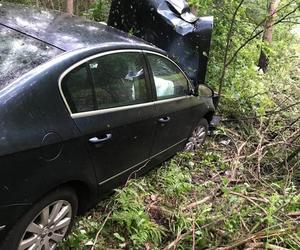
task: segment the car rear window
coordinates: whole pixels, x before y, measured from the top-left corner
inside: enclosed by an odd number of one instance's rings
[[[8,28],[0,25],[0,90],[11,83],[18,78],[29,71],[51,59],[57,55],[64,52],[56,48],[50,46],[40,41]]]

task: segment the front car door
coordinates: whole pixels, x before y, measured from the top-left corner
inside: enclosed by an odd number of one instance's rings
[[[140,168],[148,162],[151,147],[155,130],[155,118],[154,105],[152,101],[151,88],[143,54],[139,51],[129,50],[131,51],[119,51],[104,53],[85,61],[83,64],[71,70],[64,78],[62,82],[62,89],[69,107],[72,117],[82,134],[82,141],[86,145],[94,164],[97,179],[99,184],[100,192],[105,192],[115,187],[126,180],[133,171]]]
[[[156,96],[155,106],[156,118],[157,122],[155,139],[151,154],[153,158],[153,165],[161,162],[183,148],[194,127],[201,117],[205,115],[201,107],[201,103],[204,104],[202,100],[190,94],[192,86],[186,76],[178,66],[168,58],[159,54],[151,52],[145,52],[151,74],[153,90]]]

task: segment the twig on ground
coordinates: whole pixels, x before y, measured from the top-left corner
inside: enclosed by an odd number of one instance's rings
[[[195,218],[193,219],[192,230],[192,237],[193,241],[192,246],[192,250],[195,250],[196,245],[195,230]]]
[[[194,202],[185,207],[180,210],[185,211],[193,209],[202,204],[205,203],[213,198],[212,196],[208,196],[203,199],[199,201]]]
[[[176,239],[169,244],[164,248],[162,249],[165,250],[176,249],[176,247],[180,241],[189,235],[192,231],[190,230],[191,231],[187,231],[186,233],[178,235]]]
[[[239,193],[233,192],[231,190],[230,194],[234,195],[239,196],[247,200],[253,204],[257,207],[267,215],[268,214],[267,211],[253,200],[251,198]]]
[[[296,212],[294,212],[288,213],[288,216],[293,217],[300,217],[300,211]]]
[[[94,240],[93,245],[91,249],[91,250],[95,250],[96,248],[95,249],[98,239],[98,238],[106,223],[113,211],[114,210],[111,210],[106,217],[100,228],[97,233]]]
[[[288,229],[282,229],[270,231],[264,230],[248,236],[245,238],[237,241],[227,246],[223,247],[214,248],[214,250],[229,250],[234,249],[251,241],[277,236],[281,236],[286,235],[298,229],[295,227]]]
[[[173,212],[163,207],[159,207],[159,206],[152,204],[151,203],[148,207],[148,211],[150,211],[158,213],[164,216],[165,217],[169,218],[173,216]]]

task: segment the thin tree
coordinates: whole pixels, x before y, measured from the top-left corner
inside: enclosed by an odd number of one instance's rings
[[[264,29],[259,30],[258,28],[266,22],[268,17],[263,20],[254,30],[249,38],[248,38],[235,50],[230,58],[229,57],[229,52],[234,30],[233,28],[236,21],[237,14],[239,10],[243,4],[245,0],[241,0],[237,8],[234,13],[231,23],[229,31],[227,35],[227,41],[225,51],[225,53],[221,75],[219,82],[219,95],[222,96],[222,93],[225,81],[225,76],[228,68],[234,61],[238,55],[241,50],[245,47],[252,41],[257,38],[262,34],[264,33]],[[285,14],[279,19],[274,22],[272,22],[272,25],[265,25],[265,28],[269,28],[273,27],[278,24],[283,22],[292,16],[299,9],[299,5],[297,4],[296,3],[296,7],[289,12]],[[295,0],[292,0],[279,9],[278,9],[273,13],[273,17],[276,13],[283,12],[287,7],[293,6],[291,5],[295,3]]]
[[[263,39],[263,43],[267,44],[271,44],[273,39],[273,28],[275,20],[278,7],[280,3],[280,0],[271,0],[268,7],[268,17],[266,20],[264,27]],[[266,72],[268,68],[269,60],[267,54],[262,47],[258,65],[258,67],[263,70],[264,74]]]
[[[72,15],[74,12],[74,0],[66,0],[66,12]]]

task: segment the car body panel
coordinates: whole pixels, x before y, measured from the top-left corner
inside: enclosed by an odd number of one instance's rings
[[[180,142],[185,142],[188,138],[199,113],[199,110],[201,110],[199,103],[196,97],[190,96],[185,96],[185,97],[166,100],[163,102],[159,102],[155,105],[156,117],[158,121],[161,118],[168,118],[171,120],[166,124],[158,124],[157,128],[156,139],[154,144],[152,148],[152,155],[155,155],[164,150]],[[186,121],[189,120],[189,122]]]
[[[105,183],[110,182],[110,189],[117,186],[113,184],[115,176],[123,175],[128,177],[131,173],[133,171],[145,162],[149,157],[151,147],[154,134],[154,128],[155,124],[154,119],[154,109],[153,105],[142,107],[136,109],[132,108],[126,110],[92,116],[90,117],[76,118],[75,121],[82,134],[83,142],[87,147],[94,164],[99,187]],[[88,141],[93,137],[102,138],[107,134],[109,134],[113,137],[109,141],[96,145]],[[100,187],[100,192],[106,192],[105,187]],[[95,127],[95,124],[99,124],[100,125]]]
[[[0,250],[1,248],[1,243],[5,238],[5,237],[15,222],[30,208],[31,204],[21,203],[19,204],[13,204],[6,206],[0,206],[0,228],[2,228],[0,231]]]

